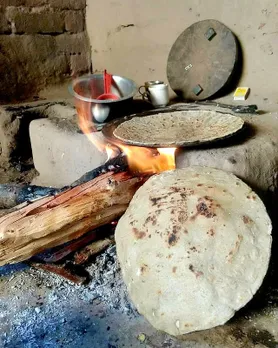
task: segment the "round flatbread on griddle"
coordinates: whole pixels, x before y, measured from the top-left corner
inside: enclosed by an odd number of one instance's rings
[[[259,288],[267,272],[271,249],[271,221],[261,200],[249,187],[234,175],[223,171],[205,167],[189,167],[189,168],[170,171],[151,177],[136,193],[127,210],[118,223],[115,234],[118,258],[122,269],[122,274],[130,296],[139,312],[156,328],[172,335],[180,335],[194,331],[208,329],[225,323],[241,308],[249,302]]]
[[[240,130],[244,126],[244,121],[239,117],[234,116],[230,114],[222,114],[218,112],[201,110],[203,111],[184,111],[169,113],[165,113],[142,117],[135,117],[120,124],[113,132],[114,136],[127,144],[152,147],[157,146],[185,146],[191,144],[205,143],[225,138],[234,134]]]

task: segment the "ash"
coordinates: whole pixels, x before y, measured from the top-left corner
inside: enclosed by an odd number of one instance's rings
[[[97,300],[98,299],[105,302],[110,308],[119,310],[128,314],[134,315],[138,314],[135,308],[130,301],[127,292],[126,287],[124,283],[122,278],[119,264],[117,260],[116,253],[116,249],[115,245],[110,247],[104,252],[96,258],[95,262],[86,269],[89,273],[92,280],[89,284],[86,292],[91,295],[93,294],[95,295],[94,299]]]
[[[112,246],[95,258],[94,263],[86,268],[91,277],[91,281],[86,285],[76,285],[56,275],[32,268],[20,269],[16,266],[14,270],[8,274],[3,274],[3,268],[0,280],[0,346],[5,348],[24,347],[32,348],[37,347],[59,346],[52,342],[55,337],[52,333],[57,331],[57,327],[63,327],[68,329],[63,337],[65,346],[69,347],[80,339],[88,329],[88,325],[95,325],[95,319],[90,322],[93,315],[101,319],[111,315],[122,315],[130,319],[138,319],[139,315],[129,299],[117,259],[115,246]]]

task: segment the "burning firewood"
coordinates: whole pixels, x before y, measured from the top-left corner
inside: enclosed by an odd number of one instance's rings
[[[143,183],[143,179],[138,177],[134,177],[126,172],[121,173],[106,173],[86,183],[82,184],[63,192],[56,196],[51,196],[43,198],[28,205],[23,205],[17,210],[0,218],[0,266],[9,263],[14,263],[26,260],[35,255],[48,248],[63,244],[79,237],[91,230],[109,223],[120,217],[125,211],[137,188]]]

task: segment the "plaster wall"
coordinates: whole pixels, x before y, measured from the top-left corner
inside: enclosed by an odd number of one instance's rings
[[[150,0],[105,0],[101,1],[87,0],[86,23],[91,45],[93,67],[94,71],[101,71],[105,68],[113,73],[132,78],[140,85],[146,80],[157,79],[166,80],[166,68],[168,54],[172,45],[181,32],[196,21],[207,19],[217,19],[226,25],[236,34],[242,45],[244,60],[243,74],[239,85],[251,87],[251,93],[247,103],[255,103],[266,109],[277,109],[278,97],[278,86],[277,82],[278,72],[278,2],[271,0],[209,0]],[[223,99],[232,103],[232,95]]]

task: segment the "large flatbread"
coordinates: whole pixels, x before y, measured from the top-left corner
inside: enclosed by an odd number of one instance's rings
[[[126,212],[120,220],[116,229],[116,240],[117,252],[123,275],[129,294],[137,309],[156,328],[173,335],[178,335],[211,328],[225,323],[241,308],[249,302],[260,286],[268,269],[271,245],[271,221],[261,200],[249,187],[234,175],[223,171],[205,167],[189,167],[189,168],[170,171],[151,177],[136,193]]]
[[[169,146],[182,146],[191,144],[204,143],[219,139],[225,138],[234,134],[240,130],[244,126],[244,121],[239,117],[234,116],[230,114],[224,114],[213,111],[198,110],[200,111],[184,111],[168,113],[163,113],[142,117],[135,117],[120,124],[114,131],[114,136],[127,144],[145,146],[158,146],[162,144]]]

